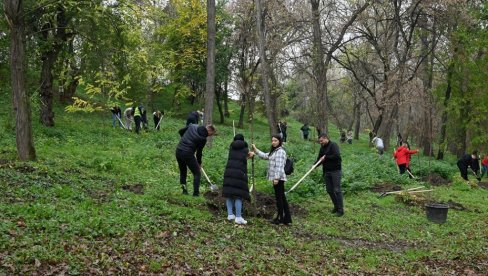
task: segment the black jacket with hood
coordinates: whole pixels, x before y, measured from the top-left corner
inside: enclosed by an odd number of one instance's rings
[[[208,133],[207,129],[204,126],[200,126],[192,124],[184,128],[179,131],[181,138],[179,143],[176,149],[184,152],[194,154],[196,153],[197,160],[200,165],[202,162],[202,152],[205,145],[207,141]]]
[[[247,164],[247,158],[249,150],[248,145],[244,140],[236,140],[231,143],[227,164],[224,174],[223,192],[222,193],[224,197],[235,197],[250,200],[249,188],[248,187]]]

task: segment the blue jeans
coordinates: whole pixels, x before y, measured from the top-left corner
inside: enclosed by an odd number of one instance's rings
[[[117,127],[116,126],[118,122],[119,126],[123,126],[122,125],[117,117],[119,117],[116,114],[112,113],[112,123],[113,127]]]
[[[236,210],[235,216],[237,217],[241,217],[242,203],[242,199],[238,198],[226,198],[226,202],[227,210],[228,215],[233,215],[233,208],[235,204],[235,212]]]
[[[482,171],[482,173],[480,177],[481,179],[485,174],[486,173],[488,172],[488,166],[482,165],[482,170],[481,168]]]

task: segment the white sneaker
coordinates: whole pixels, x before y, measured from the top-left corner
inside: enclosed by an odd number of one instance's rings
[[[241,217],[236,217],[235,219],[235,223],[238,224],[243,224],[241,225],[247,224],[247,221],[245,220]]]
[[[235,215],[228,215],[227,219],[230,221],[235,219],[236,218]]]

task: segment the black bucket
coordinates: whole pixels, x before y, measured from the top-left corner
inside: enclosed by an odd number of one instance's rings
[[[449,206],[445,204],[435,203],[431,204],[428,204],[424,207],[426,207],[426,211],[427,219],[430,221],[441,224],[446,222]]]

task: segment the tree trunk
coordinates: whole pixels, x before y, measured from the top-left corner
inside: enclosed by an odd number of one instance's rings
[[[228,104],[228,74],[225,79],[224,88],[223,100],[224,104],[224,116],[228,118],[230,117],[230,114]]]
[[[53,76],[52,71],[58,54],[53,51],[43,52],[41,57],[42,63],[41,75],[40,92],[40,120],[43,125],[51,127],[54,126],[53,98]]]
[[[25,25],[24,21],[23,4],[23,0],[4,0],[4,12],[11,31],[11,46],[10,53],[11,65],[11,75],[13,99],[13,106],[16,118],[16,143],[19,159],[23,161],[36,160],[36,152],[34,146],[30,105],[30,101],[26,89],[26,85],[25,48],[24,44],[25,40],[24,31]]]
[[[315,79],[317,92],[316,90],[315,117],[317,119],[316,126],[319,128],[320,132],[328,132],[328,114],[326,106],[327,90],[327,80],[326,71],[324,63],[324,51],[322,43],[322,37],[320,25],[320,12],[319,8],[320,2],[319,0],[310,0],[312,12],[313,34],[313,74]]]
[[[244,119],[246,103],[246,98],[245,93],[242,93],[241,98],[241,107],[240,111],[239,120],[237,127],[239,128],[243,128]]]
[[[447,87],[445,93],[444,104],[443,102],[444,109],[442,113],[441,122],[441,127],[439,139],[439,149],[437,155],[437,160],[442,160],[444,156],[445,143],[446,137],[448,118],[448,110],[447,110],[449,102],[451,96],[452,86],[452,78],[454,67],[452,63],[448,68],[447,77]]]
[[[354,133],[354,138],[355,140],[359,140],[360,127],[361,121],[361,105],[358,105],[358,108],[356,113],[356,117],[355,121],[356,121]]]
[[[215,42],[216,36],[215,15],[216,9],[215,4],[215,0],[207,0],[207,55],[206,78],[206,83],[205,106],[205,120],[204,124],[212,124],[213,120],[212,116],[213,112],[215,93]]]
[[[222,96],[223,92],[221,87],[219,86],[217,87],[216,96],[217,100],[216,101],[220,117],[220,123],[223,124],[224,122],[224,112],[222,106]]]
[[[256,0],[256,12],[257,22],[258,42],[259,54],[261,62],[261,70],[262,74],[261,79],[263,84],[264,96],[264,100],[266,108],[266,113],[269,126],[270,136],[278,132],[277,124],[276,111],[272,108],[274,105],[268,81],[269,77],[270,68],[266,56],[266,42],[264,30],[264,13],[263,15],[261,0]]]

